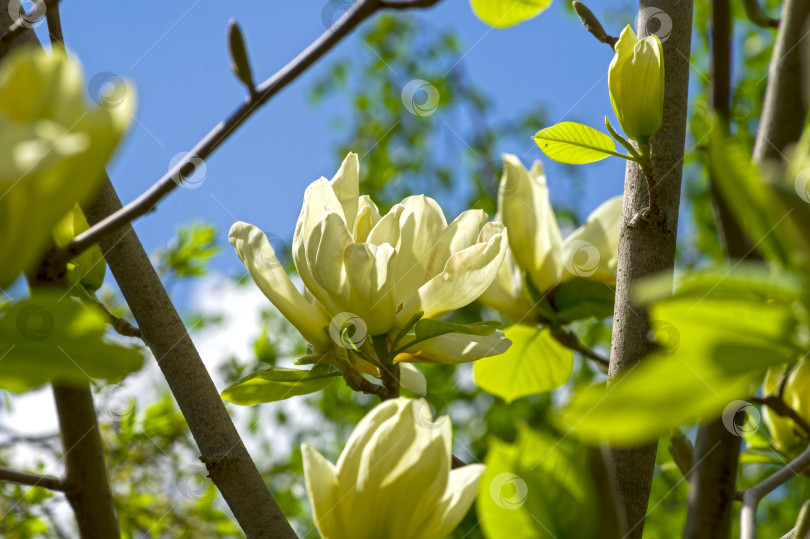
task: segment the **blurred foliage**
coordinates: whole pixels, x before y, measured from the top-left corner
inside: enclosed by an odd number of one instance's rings
[[[216,227],[209,223],[195,222],[188,225],[181,225],[177,230],[175,238],[164,248],[158,250],[154,257],[156,267],[162,278],[174,281],[194,277],[206,276],[211,259],[219,253],[220,249],[216,242]]]

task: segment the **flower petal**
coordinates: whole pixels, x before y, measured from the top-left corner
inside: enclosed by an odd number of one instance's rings
[[[408,363],[400,363],[400,383],[403,389],[420,395],[425,396],[427,392],[427,382],[425,376],[415,365]]]
[[[318,308],[302,297],[289,278],[283,266],[276,257],[273,249],[263,232],[255,226],[242,222],[237,222],[230,228],[229,239],[253,280],[265,295],[281,313],[288,320],[294,325],[307,341],[324,350],[332,345],[327,331],[329,321],[323,316]]]
[[[419,288],[416,293],[407,301],[397,317],[398,323],[404,324],[417,312],[423,311],[426,318],[438,318],[475,300],[492,284],[503,261],[507,246],[507,234],[505,230],[501,234],[497,234],[485,243],[479,243],[454,254],[447,262],[443,271]]]
[[[606,282],[615,282],[622,209],[622,196],[617,196],[603,203],[592,212],[584,224],[567,237],[562,246],[562,258],[565,271],[563,275],[563,281],[578,276]]]
[[[393,273],[396,252],[389,244],[377,245],[361,243],[347,245],[344,251],[344,259],[346,271],[350,286],[349,310],[360,317],[366,323],[368,335],[380,335],[388,332],[395,321],[397,308],[392,287]]]
[[[331,181],[330,184],[342,207],[346,225],[350,231],[354,229],[355,222],[358,211],[359,183],[359,162],[357,154],[353,153],[349,153],[343,162],[340,168]]]
[[[510,232],[509,238],[511,250],[520,267],[526,271],[537,289],[543,293],[558,283],[562,268],[559,258],[562,240],[558,225],[550,202],[548,189],[541,165],[537,162],[529,173],[516,156],[504,154],[504,173],[499,191],[499,213],[502,217],[503,223]]]
[[[344,261],[344,250],[352,243],[352,239],[345,225],[342,216],[337,213],[329,212],[322,217],[314,226],[307,239],[305,250],[306,262],[307,267],[315,282],[319,285],[319,289],[312,291],[316,298],[327,306],[331,305],[336,313],[349,311],[350,289]]]
[[[475,499],[479,482],[486,467],[481,464],[469,464],[458,469],[451,471],[445,495],[441,501],[434,510],[434,517],[428,527],[436,538],[442,538],[447,536],[456,528],[467,513]]]
[[[308,497],[312,507],[314,522],[322,537],[330,538],[339,537],[343,528],[340,500],[342,495],[338,489],[337,473],[335,467],[318,452],[315,448],[308,444],[302,444],[301,448],[306,488]]]
[[[432,248],[426,258],[425,269],[422,279],[425,283],[442,271],[448,259],[455,253],[475,244],[481,230],[486,223],[488,218],[487,214],[482,210],[474,209],[463,212],[451,223],[445,228]]]
[[[515,260],[510,248],[507,248],[503,262],[498,271],[496,278],[487,290],[478,298],[480,302],[489,307],[514,320],[527,322],[535,320],[534,306],[526,298],[523,281],[522,273]],[[501,232],[503,225],[493,222],[484,226],[479,236],[478,242],[487,241],[496,234]]]
[[[368,195],[364,195],[359,198],[357,215],[352,233],[355,242],[366,242],[371,231],[381,218],[380,214],[377,207]]]
[[[511,341],[498,329],[492,334],[484,337],[454,333],[439,336],[417,344],[395,358],[396,362],[415,362],[445,364],[455,364],[473,361],[486,357],[502,354],[510,347]],[[413,340],[414,336],[407,336],[402,341],[403,347]]]

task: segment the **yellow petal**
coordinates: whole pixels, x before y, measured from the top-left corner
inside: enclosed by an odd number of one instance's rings
[[[614,282],[617,260],[622,208],[622,197],[618,196],[608,200],[594,210],[583,225],[573,232],[563,243],[562,254],[563,265],[565,269],[563,280],[578,277],[586,277],[597,281]]]
[[[484,337],[452,333],[433,338],[415,345],[404,353],[397,356],[396,362],[417,362],[441,364],[456,364],[473,361],[486,357],[494,356],[506,352],[511,343],[499,329],[492,334]],[[400,341],[404,347],[415,338],[411,335]]]
[[[333,308],[336,313],[349,311],[350,291],[347,274],[344,262],[344,250],[352,244],[352,240],[341,215],[331,212],[326,214],[315,224],[307,239],[305,250],[307,268],[312,277],[319,286],[318,292],[312,291],[316,298],[324,304]],[[323,293],[323,297],[318,296]]]
[[[368,195],[364,195],[359,198],[357,215],[352,233],[355,242],[366,242],[371,231],[381,218],[380,214],[377,207]]]
[[[544,292],[558,283],[562,270],[560,258],[562,239],[549,198],[549,194],[542,168],[536,164],[530,174],[515,155],[504,155],[504,173],[499,191],[499,213],[502,217],[503,223],[510,232],[509,237],[510,248],[520,267],[526,271],[537,289]]]
[[[329,538],[341,537],[341,532],[344,527],[340,504],[341,493],[338,488],[337,474],[334,466],[321,455],[315,448],[308,444],[302,444],[301,448],[306,488],[313,512],[313,519],[318,530],[322,537]]]
[[[353,153],[349,153],[343,162],[340,168],[331,181],[330,184],[342,207],[346,225],[350,231],[354,229],[355,222],[358,210],[359,184],[359,162],[357,154]]]
[[[397,254],[389,244],[378,245],[359,243],[347,245],[344,251],[344,261],[350,288],[350,300],[349,311],[363,318],[369,335],[378,335],[386,333],[391,329],[396,317],[396,305],[392,286],[393,274],[393,266]]]
[[[281,263],[276,257],[273,249],[263,232],[252,225],[238,221],[230,228],[229,239],[253,280],[265,295],[281,313],[288,320],[294,325],[307,341],[321,349],[329,349],[332,344],[327,331],[329,322],[321,313],[319,309],[302,297],[289,278]]]
[[[427,392],[427,382],[425,376],[416,366],[409,363],[400,363],[400,382],[403,389],[420,395],[425,396]]]

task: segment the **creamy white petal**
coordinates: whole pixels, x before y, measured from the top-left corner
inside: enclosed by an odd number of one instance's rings
[[[524,288],[522,273],[514,258],[510,248],[507,248],[503,261],[493,282],[487,290],[478,298],[481,303],[516,321],[534,321],[536,317],[532,303],[527,299],[527,294]],[[502,225],[492,222],[484,226],[478,238],[479,242],[487,241],[496,234],[501,233]]]
[[[308,290],[327,308],[333,308],[332,303],[323,289],[315,280],[306,262],[306,244],[312,229],[319,220],[328,212],[337,213],[343,217],[342,207],[329,182],[323,177],[308,186],[305,192],[303,205],[295,229],[292,246],[292,254],[298,273]]]
[[[318,292],[312,291],[323,304],[331,303],[337,313],[349,311],[350,289],[344,261],[344,250],[352,243],[352,239],[341,216],[336,213],[327,213],[314,226],[308,237],[305,250],[307,267],[312,276],[323,291],[324,298],[318,297]]]
[[[579,276],[597,280],[610,282],[615,280],[622,209],[622,197],[618,196],[608,200],[594,210],[583,225],[573,232],[564,242],[562,248],[562,259],[565,270],[563,280]]]
[[[486,243],[476,244],[453,255],[448,261],[443,271],[418,289],[417,293],[407,300],[402,311],[398,315],[397,320],[399,324],[404,324],[417,312],[423,311],[426,318],[436,318],[468,304],[478,298],[493,282],[503,261],[507,247],[507,231],[497,234]]]
[[[381,245],[387,243],[396,248],[400,241],[400,230],[399,225],[400,217],[406,208],[401,204],[396,204],[391,208],[389,212],[376,223],[370,232],[366,241],[376,245]]]
[[[443,364],[455,364],[473,361],[486,357],[502,354],[510,347],[511,341],[498,329],[493,334],[483,337],[453,333],[442,335],[414,345],[396,358],[396,362],[417,362]],[[415,339],[412,335],[402,339],[402,345],[406,345]]]
[[[363,319],[369,335],[379,335],[388,332],[395,321],[397,308],[392,287],[393,269],[397,252],[389,244],[377,245],[361,243],[356,243],[347,246],[344,251],[344,261],[350,288],[349,310]]]
[[[319,453],[315,448],[308,444],[302,444],[301,448],[306,489],[313,511],[313,519],[321,536],[330,539],[341,537],[344,526],[342,520],[340,500],[342,495],[338,488],[337,474],[334,466]]]
[[[449,480],[444,498],[436,507],[434,516],[429,527],[435,538],[443,538],[450,534],[458,525],[470,509],[475,499],[479,482],[486,467],[481,464],[470,464],[461,468],[451,471]]]
[[[481,210],[476,209],[465,211],[446,227],[426,258],[425,271],[422,277],[423,282],[427,282],[443,270],[448,259],[455,253],[475,244],[481,230],[486,223],[488,218],[487,214]]]
[[[559,228],[550,202],[547,184],[539,162],[535,163],[530,174],[515,155],[504,154],[504,173],[499,191],[499,213],[502,217],[503,223],[510,232],[510,246],[517,262],[528,274],[539,291],[543,292],[557,284],[562,272],[560,260],[562,240]]]
[[[400,383],[402,388],[413,393],[425,396],[427,392],[427,382],[425,376],[415,365],[408,363],[400,363]]]
[[[352,233],[355,242],[366,242],[371,231],[381,218],[378,208],[368,195],[363,195],[359,198],[358,205],[358,210],[357,215]]]
[[[272,247],[263,232],[255,226],[238,221],[230,228],[229,239],[257,286],[281,313],[288,320],[296,327],[306,340],[316,346],[324,349],[332,345],[327,330],[329,323],[318,308],[302,297],[289,278],[284,267],[277,258]]]
[[[339,170],[332,179],[330,183],[342,207],[347,228],[351,231],[354,227],[358,209],[359,185],[359,162],[357,154],[353,153],[349,153],[343,162]]]

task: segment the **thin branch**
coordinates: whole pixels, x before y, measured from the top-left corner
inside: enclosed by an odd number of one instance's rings
[[[383,2],[379,0],[361,0],[350,7],[338,21],[293,60],[257,87],[255,94],[249,98],[226,119],[215,127],[180,161],[149,189],[125,207],[95,224],[54,255],[57,260],[66,262],[98,242],[106,235],[139,217],[151,212],[164,197],[182,183],[182,179],[195,171],[195,162],[208,157],[224,142],[263,104],[298,77],[362,22],[381,9],[417,8],[432,6],[441,0],[417,0],[410,2]]]
[[[40,487],[55,491],[65,491],[65,485],[63,480],[56,477],[45,475],[34,474],[16,471],[2,467],[0,467],[0,481],[10,482],[33,487]]]
[[[771,395],[764,397],[750,397],[749,402],[767,406],[778,415],[793,420],[804,432],[806,437],[810,437],[810,423],[799,415],[797,411],[786,403],[783,399],[775,395]]]
[[[607,44],[613,49],[618,41],[617,37],[607,34],[599,20],[587,6],[581,2],[577,1],[573,1],[572,3],[575,10],[586,30],[594,36],[599,42]]]
[[[59,0],[34,1],[34,7],[31,15],[37,15],[32,19],[30,15],[28,17],[21,15],[16,19],[6,29],[0,37],[0,56],[4,55],[15,41],[31,30],[31,23],[39,19],[43,14],[39,11],[44,9],[44,15],[48,17],[49,13],[54,10],[58,13],[58,8]]]
[[[123,336],[130,337],[142,338],[141,331],[124,318],[118,317],[111,313],[104,303],[98,298],[94,292],[88,290],[87,297],[106,314],[110,324],[117,333]]]
[[[581,354],[582,356],[595,361],[599,369],[603,372],[607,373],[609,365],[609,359],[599,354],[582,343],[576,334],[569,330],[561,329],[552,329],[552,335],[559,343],[568,348]]]
[[[748,19],[756,25],[765,28],[778,28],[780,21],[769,16],[763,11],[758,1],[759,0],[741,0]]]
[[[756,514],[758,503],[768,494],[800,473],[810,465],[810,445],[802,453],[782,468],[755,486],[743,491],[743,505],[740,515],[740,539],[756,539]]]

